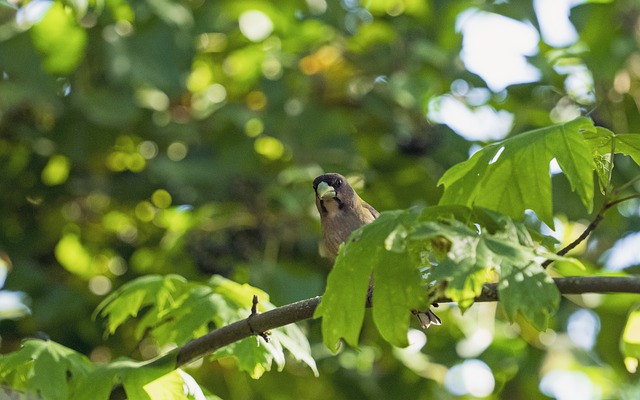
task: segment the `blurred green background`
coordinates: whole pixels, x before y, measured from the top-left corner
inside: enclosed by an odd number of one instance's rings
[[[634,0],[581,2],[570,10],[551,10],[548,1],[512,2],[391,0],[171,1],[80,0],[0,2],[0,245],[4,258],[2,274],[13,264],[0,295],[0,353],[14,351],[25,337],[48,337],[102,362],[124,355],[147,359],[162,351],[149,343],[135,343],[127,328],[103,341],[101,322],[90,318],[95,307],[111,290],[140,275],[175,273],[199,281],[215,273],[265,289],[276,306],[322,294],[330,263],[317,255],[320,230],[310,182],[324,171],[349,175],[363,198],[379,210],[437,204],[441,191],[436,184],[443,172],[489,141],[585,115],[617,133],[640,132],[640,35],[640,3]],[[636,296],[576,296],[564,300],[552,329],[541,334],[522,324],[507,324],[495,304],[476,305],[462,317],[455,307],[440,307],[444,326],[410,332],[415,345],[402,351],[383,343],[367,320],[359,349],[346,349],[334,357],[321,343],[318,320],[305,324],[320,371],[320,378],[292,360],[282,372],[270,372],[257,381],[237,371],[232,362],[204,362],[187,369],[210,392],[228,399],[357,399],[555,398],[562,399],[639,398],[640,386],[626,368],[618,346],[627,313]],[[603,269],[609,250],[620,237],[640,230],[640,202],[629,201],[610,211],[590,240],[575,253],[589,268],[588,272],[558,269],[555,273],[584,274]],[[559,240],[567,244],[583,230],[590,218],[561,175],[554,175],[554,200]],[[469,58],[472,52],[500,77],[515,71],[495,50],[511,49],[536,72],[532,78],[500,84],[473,67]],[[507,27],[497,26],[494,36],[480,37],[468,22],[478,16],[504,16],[534,37],[529,49]],[[562,43],[541,22],[545,9],[576,31]],[[633,164],[620,157],[613,180],[619,185],[639,174]],[[634,251],[628,263],[609,267],[617,269],[640,263]]]

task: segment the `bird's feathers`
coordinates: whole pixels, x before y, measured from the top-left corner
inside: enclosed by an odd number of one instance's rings
[[[320,249],[321,256],[333,259],[337,257],[339,246],[347,240],[352,232],[364,225],[372,222],[381,215],[376,209],[361,199],[348,182],[344,176],[334,173],[330,173],[316,177],[313,182],[316,204],[321,220],[323,239]],[[425,312],[414,310],[413,312],[418,318],[422,327],[426,328],[432,325],[440,325],[442,321],[428,308]],[[370,292],[373,288],[373,275],[370,284]]]

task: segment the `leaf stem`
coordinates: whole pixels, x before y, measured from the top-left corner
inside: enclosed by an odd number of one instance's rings
[[[629,187],[632,186],[639,181],[640,181],[640,175],[639,175],[634,178],[618,187],[612,191],[612,195],[615,196],[623,191]]]

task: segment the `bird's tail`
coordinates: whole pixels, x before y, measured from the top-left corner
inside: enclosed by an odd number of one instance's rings
[[[420,323],[422,329],[426,329],[432,325],[441,325],[442,323],[441,319],[430,309],[428,309],[425,311],[412,310],[412,313],[419,319]]]

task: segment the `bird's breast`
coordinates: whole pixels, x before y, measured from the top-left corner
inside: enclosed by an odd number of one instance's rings
[[[374,218],[369,212],[369,217],[365,214],[343,209],[344,210],[335,210],[335,212],[330,211],[322,216],[322,226],[324,243],[328,251],[333,257],[337,256],[338,249],[341,243],[345,242],[353,231],[368,223],[372,222]]]

